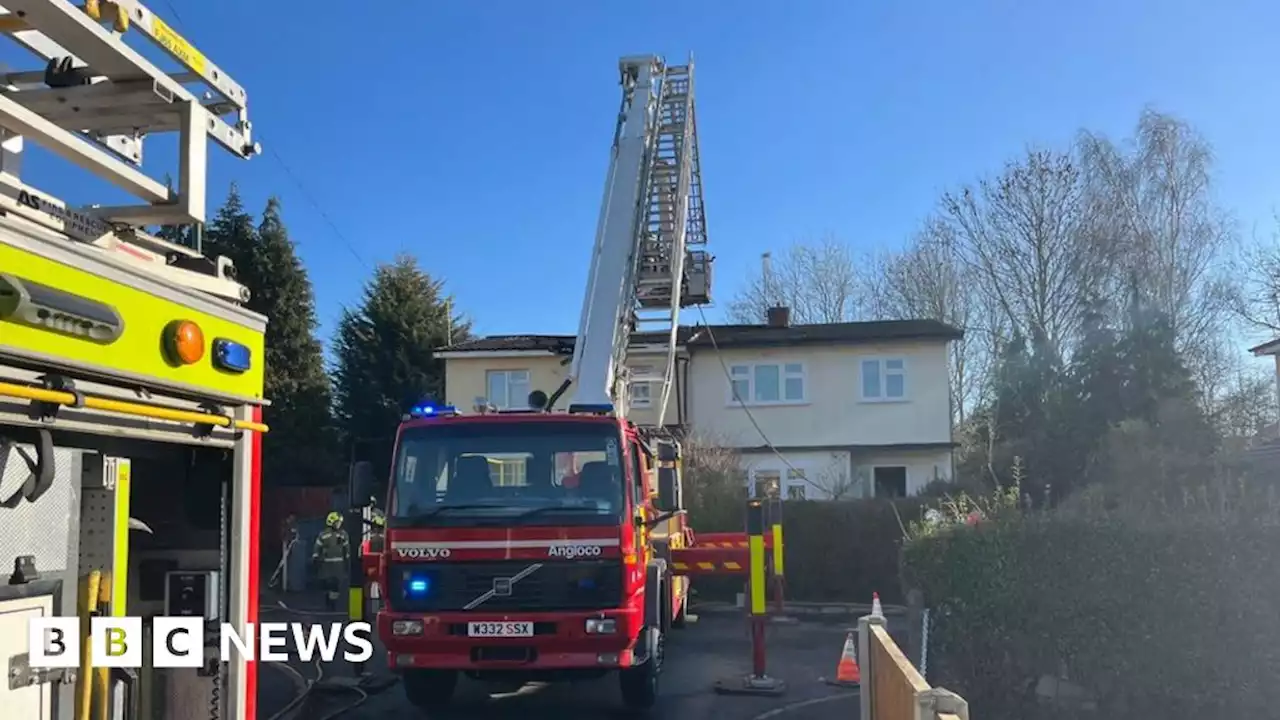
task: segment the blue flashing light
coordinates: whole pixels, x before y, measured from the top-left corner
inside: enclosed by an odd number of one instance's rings
[[[417,598],[421,598],[429,594],[431,587],[430,579],[424,575],[412,575],[407,578],[405,585],[406,596]]]
[[[422,403],[411,408],[409,415],[414,418],[438,416],[453,416],[458,414],[456,407],[451,405],[437,405]]]
[[[224,338],[216,338],[212,344],[212,363],[219,369],[238,374],[243,373],[252,368],[251,351],[246,345]]]

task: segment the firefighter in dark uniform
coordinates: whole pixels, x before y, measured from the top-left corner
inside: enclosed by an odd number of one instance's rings
[[[331,611],[338,609],[339,590],[348,584],[350,553],[348,535],[341,529],[343,520],[340,513],[330,512],[326,519],[326,527],[316,538],[311,559],[312,565],[317,571],[317,576],[326,592],[326,608]]]

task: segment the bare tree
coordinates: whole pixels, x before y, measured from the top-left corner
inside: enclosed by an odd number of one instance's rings
[[[961,260],[954,226],[936,217],[929,219],[904,251],[881,259],[873,281],[876,316],[887,319],[935,319],[952,325],[965,332],[965,337],[952,343],[949,358],[949,371],[954,420],[959,424],[963,423],[979,392],[982,368],[990,354],[984,352],[984,338],[972,335],[981,332],[978,313],[982,309],[975,297],[976,291],[970,268]]]
[[[745,324],[757,324],[763,321],[768,308],[783,304],[791,309],[792,321],[797,324],[832,323],[850,321],[860,317],[863,297],[858,266],[853,251],[830,236],[816,243],[798,243],[789,248],[781,258],[770,258],[767,271],[763,270],[753,278],[731,303],[728,313],[732,321]]]
[[[1241,261],[1236,265],[1234,274],[1239,280],[1236,290],[1234,306],[1237,314],[1251,329],[1264,331],[1272,336],[1280,334],[1280,216],[1276,216],[1272,233],[1265,239],[1256,238],[1242,253]]]
[[[959,255],[971,270],[976,284],[1010,327],[1029,337],[1042,335],[1055,347],[1061,348],[1071,340],[1080,322],[1084,293],[1099,270],[1099,262],[1092,251],[1084,220],[1084,184],[1080,169],[1068,154],[1029,149],[1023,158],[1007,163],[1000,176],[943,196],[942,202],[943,220],[953,227]]]
[[[1228,320],[1233,292],[1222,260],[1234,237],[1229,215],[1216,204],[1211,195],[1212,152],[1209,144],[1182,120],[1148,109],[1141,115],[1127,152],[1103,137],[1083,132],[1078,144],[1087,184],[1096,250],[1113,263],[1112,285],[1139,278],[1136,285],[1146,301],[1168,316],[1177,335],[1178,347],[1190,363],[1212,365],[1218,340]]]

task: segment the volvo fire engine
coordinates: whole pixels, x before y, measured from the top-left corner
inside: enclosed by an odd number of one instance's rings
[[[567,377],[552,393],[531,392],[528,410],[500,411],[481,398],[468,414],[451,405],[414,407],[398,430],[379,571],[384,604],[377,618],[379,634],[411,702],[423,708],[448,704],[460,675],[494,681],[557,680],[617,674],[625,704],[644,709],[656,703],[667,631],[684,624],[690,579],[675,569],[682,553],[695,553],[682,505],[679,443],[661,430],[672,390],[680,309],[709,301],[711,258],[707,252],[694,103],[693,64],[669,65],[658,56],[627,57],[620,61],[622,96],[579,326]],[[666,337],[666,362],[650,376],[630,376],[625,363],[630,335],[639,329]],[[642,428],[627,419],[627,387],[633,381],[657,387],[658,428]]]
[[[27,625],[40,616],[89,617],[179,615],[205,618],[215,639],[219,622],[229,623],[246,638],[258,608],[258,491],[263,399],[263,335],[267,319],[244,308],[248,295],[227,258],[205,258],[197,248],[162,240],[146,230],[154,226],[189,227],[197,238],[206,217],[206,174],[209,140],[242,159],[260,152],[252,138],[245,90],[166,22],[136,0],[87,0],[82,7],[65,0],[1,0],[0,33],[34,59],[30,68],[0,71],[0,551],[0,668],[0,715],[27,720],[255,720],[256,666],[241,659],[221,663],[216,638],[192,668],[154,669],[145,649],[140,668],[94,668],[90,656],[66,669],[33,662]],[[26,182],[21,173],[25,144],[34,144],[139,200],[130,204],[75,207]],[[144,142],[157,136],[177,138],[176,188],[142,170]],[[126,641],[145,648],[152,640],[145,634]]]

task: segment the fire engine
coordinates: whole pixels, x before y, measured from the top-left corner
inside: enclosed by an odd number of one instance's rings
[[[451,405],[424,404],[411,410],[398,430],[378,574],[384,603],[377,617],[378,632],[411,703],[426,708],[448,704],[461,673],[478,680],[510,681],[575,679],[617,673],[625,705],[650,708],[657,698],[667,632],[684,624],[689,594],[689,569],[715,564],[690,562],[698,552],[682,506],[679,442],[658,428],[642,428],[627,419],[628,383],[649,382],[661,390],[654,397],[662,419],[672,392],[680,309],[709,301],[712,258],[708,255],[694,105],[694,64],[670,65],[658,56],[640,56],[620,60],[622,98],[576,340],[566,380],[551,392],[533,391],[527,410],[495,410],[482,398],[466,413]],[[644,377],[630,375],[625,364],[630,336],[638,327],[666,338],[666,365]],[[564,413],[556,405],[568,394]]]
[[[258,491],[263,405],[263,335],[267,319],[244,308],[249,292],[235,280],[232,262],[148,233],[149,226],[188,227],[197,238],[205,218],[209,140],[242,159],[261,151],[252,138],[245,90],[166,22],[136,0],[87,0],[81,7],[64,0],[2,0],[0,34],[34,58],[31,69],[6,69],[0,78],[0,545],[4,576],[0,583],[0,716],[38,720],[192,720],[254,720],[257,677],[252,661],[221,662],[216,641],[197,658],[200,668],[151,668],[148,631],[126,641],[145,648],[140,668],[94,668],[90,656],[63,669],[33,662],[27,627],[34,618],[59,616],[90,617],[179,615],[204,617],[217,637],[217,623],[228,622],[246,638],[258,608]],[[138,198],[138,203],[74,207],[22,179],[25,144],[33,144],[111,184],[113,196]],[[177,139],[172,184],[142,171],[144,141],[158,136]]]

